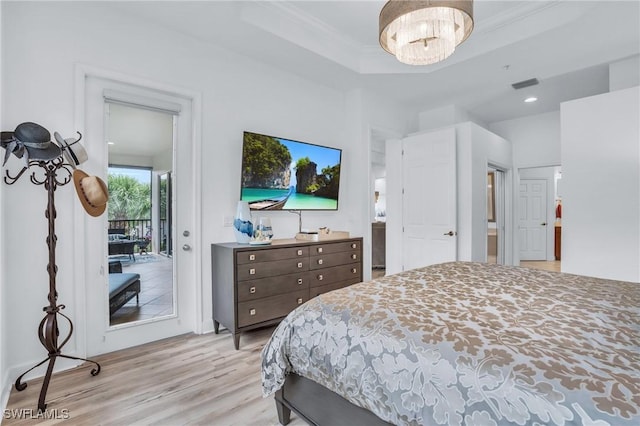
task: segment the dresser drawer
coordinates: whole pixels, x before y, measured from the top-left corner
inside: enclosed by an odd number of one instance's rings
[[[237,280],[242,281],[252,279],[288,274],[305,271],[309,269],[309,258],[301,258],[299,259],[289,259],[258,263],[237,265]]]
[[[355,280],[354,282],[348,281],[341,282],[310,288],[310,297],[312,298],[324,293],[346,287],[359,282],[359,280]]]
[[[310,264],[309,268],[312,270],[347,264],[351,263],[360,262],[361,255],[359,251],[350,250],[352,251],[341,252],[319,255],[310,256]]]
[[[361,263],[355,263],[340,266],[311,271],[309,277],[310,287],[321,286],[343,281],[360,282],[362,277],[361,272]]]
[[[236,260],[237,264],[257,263],[287,259],[306,258],[309,253],[309,247],[288,247],[290,248],[264,249],[260,249],[249,251],[240,251],[236,253]]]
[[[350,238],[316,241],[282,240],[266,246],[252,246],[234,243],[219,243],[211,245],[212,289],[212,308],[214,332],[218,334],[220,325],[229,330],[233,337],[234,348],[238,349],[240,345],[240,334],[252,329],[275,324],[311,297],[316,295],[362,281],[362,238]]]
[[[305,289],[296,292],[269,297],[252,301],[238,303],[237,318],[239,328],[274,319],[284,317],[297,307],[305,302],[309,299],[309,290]]]
[[[275,295],[293,292],[309,288],[310,282],[310,272],[301,272],[299,273],[291,274],[258,279],[252,279],[238,282],[237,291],[237,300],[240,302],[252,300]]]
[[[329,243],[315,244],[309,247],[311,256],[340,252],[349,251],[361,251],[361,241],[349,241],[347,242],[337,242]]]

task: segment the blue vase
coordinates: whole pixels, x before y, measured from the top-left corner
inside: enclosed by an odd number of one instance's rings
[[[253,234],[254,230],[248,202],[244,201],[239,201],[237,207],[236,215],[234,221],[234,231],[237,243],[247,244],[249,243]]]

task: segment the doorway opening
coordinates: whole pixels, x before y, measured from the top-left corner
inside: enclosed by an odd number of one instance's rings
[[[159,254],[159,212],[155,210],[159,203],[158,175],[170,171],[174,196],[171,203],[173,245],[184,248],[178,252],[174,250],[171,257],[153,256],[169,262],[171,270],[167,273],[158,270],[159,262],[149,263],[150,270],[140,274],[124,286],[134,294],[130,301],[141,315],[136,320],[116,325],[111,325],[111,294],[108,270],[108,222],[106,214],[99,220],[84,220],[78,247],[84,263],[82,270],[87,306],[93,307],[86,310],[86,353],[91,356],[109,352],[189,332],[201,332],[203,325],[200,278],[201,262],[198,254],[201,246],[200,231],[200,200],[194,195],[199,193],[200,158],[201,142],[199,133],[201,94],[180,88],[94,68],[78,65],[76,75],[76,85],[83,102],[78,102],[77,116],[84,118],[86,150],[92,153],[93,174],[106,176],[110,165],[151,168],[151,218],[150,243],[147,247],[147,253]],[[155,274],[165,274],[170,277],[173,288],[171,313],[152,317],[143,317],[146,309],[160,299],[150,291],[144,299],[141,291],[144,286],[143,279],[149,279]],[[162,125],[148,126],[141,132],[141,126],[120,126],[117,132],[113,122],[131,120],[144,113],[158,113],[165,118]],[[139,249],[128,264],[141,266]],[[169,142],[166,148],[156,134],[168,135]]]
[[[384,136],[372,131],[370,140],[371,144],[371,178],[373,181],[373,216],[371,226],[371,254],[372,278],[377,278],[385,276],[386,260],[386,177],[385,154],[385,141]]]
[[[519,169],[518,212],[517,220],[518,230],[518,256],[521,266],[550,270],[560,271],[561,253],[561,220],[562,214],[561,191],[561,166],[545,166]]]
[[[171,258],[171,220],[170,173],[165,170],[166,165],[173,163],[174,115],[166,112],[153,111],[131,105],[106,102],[106,126],[108,138],[108,186],[109,192],[107,237],[108,241],[109,293],[109,325],[113,326],[175,315],[176,290],[174,284],[173,262]]]
[[[505,171],[493,166],[489,165],[487,175],[487,263],[505,264]]]

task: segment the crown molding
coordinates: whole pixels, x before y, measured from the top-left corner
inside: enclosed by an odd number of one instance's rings
[[[339,31],[325,22],[303,11],[299,7],[287,2],[262,2],[263,7],[264,6],[272,7],[279,10],[284,14],[289,16],[294,21],[299,22],[307,29],[317,34],[323,34],[326,39],[339,40],[345,45],[350,48],[359,49],[363,47],[363,45],[352,38]]]
[[[445,61],[425,67],[418,67],[399,63],[378,45],[364,45],[323,21],[307,13],[290,2],[252,2],[244,5],[241,11],[241,19],[245,22],[335,62],[351,70],[361,74],[419,73],[426,74],[500,48],[561,26],[579,18],[583,13],[596,6],[596,2],[580,2],[560,0],[520,2],[476,23],[471,37],[460,46],[452,56]]]
[[[359,61],[360,51],[364,46],[353,39],[324,22],[306,13],[299,8],[288,2],[252,2],[243,6],[240,16],[243,21],[299,46],[340,64],[354,71],[359,72]]]
[[[538,14],[554,8],[560,5],[561,0],[554,0],[550,1],[543,1],[523,2],[483,20],[475,24],[474,32],[482,34],[492,32],[526,19],[533,17]]]

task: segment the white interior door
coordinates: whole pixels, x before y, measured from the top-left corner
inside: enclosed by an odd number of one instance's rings
[[[403,160],[402,168],[403,172],[403,271],[433,264],[457,260],[457,244],[456,155],[456,137],[454,127],[425,134],[411,136],[402,140]]]
[[[194,234],[200,231],[195,228],[194,187],[192,106],[191,100],[162,92],[97,77],[87,77],[85,88],[85,143],[90,159],[85,170],[106,180],[108,160],[105,126],[105,90],[114,90],[131,95],[131,99],[137,99],[140,106],[156,100],[156,107],[162,108],[162,104],[177,103],[181,111],[174,117],[174,139],[172,164],[165,168],[172,170],[173,200],[171,207],[173,214],[172,238],[180,248],[173,252],[174,309],[172,314],[148,320],[137,321],[110,327],[108,303],[107,230],[107,215],[85,220],[85,273],[87,307],[87,355],[92,356],[196,330],[196,260],[191,248]]]
[[[522,179],[520,182],[519,193],[519,206],[518,211],[520,216],[518,222],[520,249],[520,260],[546,260],[547,234],[547,180],[541,179]]]

